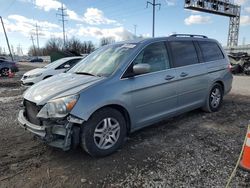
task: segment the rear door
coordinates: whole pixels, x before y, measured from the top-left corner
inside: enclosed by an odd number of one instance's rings
[[[171,51],[171,55],[174,67],[177,75],[177,79],[178,107],[180,109],[187,109],[197,107],[204,103],[206,96],[208,82],[207,79],[207,71],[205,65],[200,63],[199,54],[199,50],[193,41],[187,40],[176,39],[168,42]]]
[[[136,123],[137,128],[142,127],[160,120],[160,119],[165,117],[175,111],[177,103],[176,87],[175,82],[176,76],[175,71],[170,68],[169,56],[167,52],[166,46],[164,42],[156,42],[146,47],[135,59],[130,67],[136,64],[146,64],[150,65],[151,69],[149,73],[138,75],[128,79],[130,79],[132,87],[131,96],[132,104],[134,107],[132,115]]]

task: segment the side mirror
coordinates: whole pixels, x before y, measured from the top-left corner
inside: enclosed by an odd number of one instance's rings
[[[133,73],[137,75],[138,74],[142,74],[149,73],[150,72],[150,68],[151,68],[149,64],[137,64],[133,66]]]
[[[70,66],[71,65],[67,64],[63,67],[67,69],[68,68],[70,68]]]

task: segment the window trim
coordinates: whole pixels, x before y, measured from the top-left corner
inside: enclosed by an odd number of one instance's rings
[[[170,55],[171,54],[168,50],[166,43],[167,42],[169,41],[165,40],[161,40],[159,41],[153,41],[148,44],[141,49],[139,51],[134,57],[128,64],[128,65],[125,70],[120,77],[120,80],[132,78],[135,78],[139,76],[150,75],[148,74],[158,73],[164,71],[169,70],[173,68],[172,65],[172,63]],[[149,46],[153,44],[155,44],[156,43],[163,43],[164,46],[169,59],[169,64],[170,68],[162,70],[151,72],[143,74],[131,76],[127,76],[126,73],[127,71],[130,67],[134,61],[140,54],[140,53],[144,50]]]

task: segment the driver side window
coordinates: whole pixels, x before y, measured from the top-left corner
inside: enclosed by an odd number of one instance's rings
[[[164,43],[165,42],[157,42],[146,47],[136,58],[133,63],[133,65],[140,64],[146,64],[150,65],[150,72],[155,72],[167,69],[171,68],[170,67],[169,59],[166,47]]]

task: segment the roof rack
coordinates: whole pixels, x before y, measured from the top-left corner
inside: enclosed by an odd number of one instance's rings
[[[191,37],[204,38],[209,38],[207,36],[201,35],[185,34],[172,34],[174,35],[170,35],[170,37]]]

